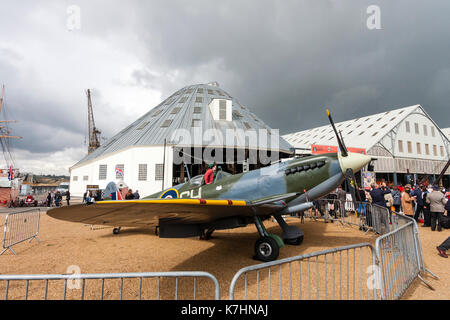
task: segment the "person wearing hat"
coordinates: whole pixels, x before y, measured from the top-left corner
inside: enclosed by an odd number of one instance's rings
[[[209,169],[206,172],[204,176],[204,180],[206,185],[211,184],[214,180],[214,175],[217,169],[217,165],[214,163],[209,165]]]
[[[401,204],[403,212],[403,214],[413,217],[414,213],[413,207],[412,204],[413,199],[410,194],[411,189],[411,185],[409,184],[407,184],[404,188],[404,190],[401,196]]]
[[[440,190],[439,185],[434,185],[431,193],[427,195],[426,201],[430,206],[431,228],[432,232],[436,230],[436,222],[439,223],[437,227],[438,231],[442,231],[442,217],[445,211],[444,206],[446,205],[447,201],[445,197]]]

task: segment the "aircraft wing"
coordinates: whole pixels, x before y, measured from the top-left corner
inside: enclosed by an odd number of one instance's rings
[[[160,199],[138,200],[110,201],[102,201],[88,205],[84,204],[60,207],[52,209],[47,212],[48,215],[54,218],[67,221],[96,225],[122,226],[125,227],[150,227],[159,225],[159,220],[180,224],[208,223],[217,220],[228,217],[237,216],[266,216],[271,214],[276,211],[283,209],[287,205],[273,202],[280,199],[277,197],[268,202],[262,203],[253,203],[243,200],[219,200],[197,199]]]

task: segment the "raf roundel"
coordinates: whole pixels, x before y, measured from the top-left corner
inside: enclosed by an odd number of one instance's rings
[[[178,190],[174,189],[169,189],[162,193],[163,194],[159,197],[162,199],[166,199],[179,198],[179,195]]]

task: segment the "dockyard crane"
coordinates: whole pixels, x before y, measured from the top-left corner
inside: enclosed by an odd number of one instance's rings
[[[100,147],[100,136],[101,132],[96,128],[93,113],[93,112],[90,89],[87,89],[86,94],[87,92],[88,104],[88,121],[89,139],[88,154],[89,154],[95,150],[99,147]]]

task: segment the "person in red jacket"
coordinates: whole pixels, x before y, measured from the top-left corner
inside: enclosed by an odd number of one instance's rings
[[[210,166],[210,167],[206,172],[204,176],[204,180],[206,185],[211,184],[213,182],[214,178],[214,173],[215,173],[217,169],[217,165],[215,163],[211,165]]]

